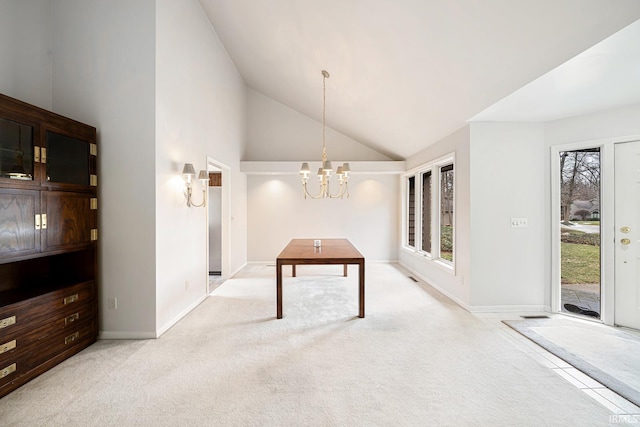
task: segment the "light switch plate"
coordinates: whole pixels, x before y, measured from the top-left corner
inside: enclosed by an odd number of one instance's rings
[[[527,218],[511,218],[511,227],[515,228],[526,227],[528,226]]]

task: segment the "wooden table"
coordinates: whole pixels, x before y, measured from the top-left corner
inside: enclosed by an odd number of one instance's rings
[[[296,266],[306,264],[340,264],[344,265],[344,276],[347,277],[347,265],[356,263],[359,267],[359,313],[358,317],[365,318],[364,300],[365,296],[365,259],[347,239],[322,239],[320,248],[314,247],[314,239],[292,239],[278,256],[276,261],[277,277],[277,318],[281,319],[283,314],[282,305],[282,265],[292,265],[292,276],[296,278]]]

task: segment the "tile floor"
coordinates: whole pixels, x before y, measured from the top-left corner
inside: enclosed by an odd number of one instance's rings
[[[581,390],[607,408],[614,414],[609,420],[610,424],[640,424],[640,408],[612,391],[525,337],[503,323],[502,320],[521,320],[521,315],[506,313],[474,313],[475,316],[493,327],[513,345],[544,366],[550,369],[573,385]],[[527,313],[527,315],[548,315],[549,317],[562,316],[561,314],[537,313]]]

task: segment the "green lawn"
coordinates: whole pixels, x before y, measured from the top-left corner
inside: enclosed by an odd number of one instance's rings
[[[565,284],[600,283],[600,247],[595,245],[569,243],[561,242],[561,282]]]

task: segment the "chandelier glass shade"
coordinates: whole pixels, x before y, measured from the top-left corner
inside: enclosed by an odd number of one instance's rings
[[[332,194],[330,188],[330,183],[334,172],[332,164],[327,158],[325,135],[326,123],[326,79],[330,77],[329,73],[325,70],[322,70],[323,82],[323,98],[322,121],[322,153],[321,166],[317,172],[317,176],[320,187],[319,191],[315,196],[308,192],[308,184],[311,173],[308,162],[302,163],[300,172],[304,198],[318,199],[323,198],[340,198],[349,197],[348,184],[351,171],[349,163],[344,163],[335,170],[338,181],[339,187],[336,193]]]

